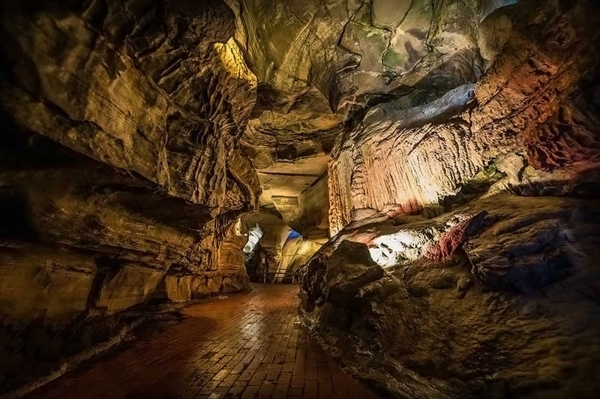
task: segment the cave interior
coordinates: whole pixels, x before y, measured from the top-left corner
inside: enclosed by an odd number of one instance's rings
[[[294,284],[299,298],[298,322],[348,373],[376,388],[382,397],[405,398],[493,399],[600,398],[600,147],[600,6],[596,0],[33,0],[0,0],[0,396],[20,397],[99,354],[111,343],[126,341],[139,325],[161,324],[156,320],[200,301],[248,293],[257,284]]]

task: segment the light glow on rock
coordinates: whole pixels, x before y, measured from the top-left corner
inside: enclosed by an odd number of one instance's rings
[[[398,263],[400,259],[413,260],[418,258],[421,254],[422,247],[433,239],[431,232],[411,230],[402,230],[395,233],[378,236],[372,240],[369,250],[372,259],[378,264],[383,267],[390,267]]]
[[[243,253],[249,254],[253,252],[256,246],[260,240],[263,236],[264,233],[258,224],[256,224],[255,227],[251,228],[248,233],[248,240],[246,244],[243,249]]]
[[[456,226],[473,218],[473,215],[465,214],[457,214],[443,224],[430,226],[422,230],[408,230],[404,229],[394,233],[381,235],[374,238],[369,242],[369,251],[372,259],[383,268],[391,267],[403,260],[414,261],[424,256],[438,246],[441,240]]]
[[[239,217],[236,222],[234,227],[234,231],[236,235],[241,237],[242,236],[244,235],[242,231],[243,227],[242,223],[242,219],[243,218]]]
[[[226,43],[215,43],[214,46],[218,52],[222,63],[231,75],[237,78],[246,80],[256,88],[257,82],[257,78],[247,66],[242,53],[232,36]]]

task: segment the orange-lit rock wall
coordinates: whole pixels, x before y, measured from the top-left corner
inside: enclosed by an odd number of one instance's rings
[[[561,167],[566,170],[558,180],[577,179],[580,174],[597,166],[599,160],[598,115],[594,111],[597,85],[589,72],[593,62],[594,43],[582,38],[581,31],[589,27],[576,25],[571,14],[559,14],[549,6],[530,10],[509,24],[510,30],[499,28],[508,22],[501,13],[490,16],[479,31],[479,44],[489,57],[487,71],[478,84],[459,87],[441,98],[417,107],[405,109],[401,100],[374,107],[356,128],[339,137],[332,154],[329,173],[330,211],[330,228],[333,235],[354,219],[357,214],[394,208],[403,212],[419,212],[424,206],[443,204],[444,197],[456,195],[462,185],[503,154],[516,153],[534,170],[553,171]],[[528,18],[536,21],[526,27],[519,24]],[[511,165],[504,165],[504,173],[510,173]]]

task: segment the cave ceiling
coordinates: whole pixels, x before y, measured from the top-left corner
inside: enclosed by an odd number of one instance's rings
[[[397,99],[395,106],[408,108],[434,100],[455,87],[479,79],[493,55],[481,50],[477,30],[484,18],[498,8],[515,2],[508,0],[477,0],[458,2],[419,0],[343,0],[295,1],[232,0],[207,2],[199,9],[190,2],[137,0],[124,2],[72,1],[51,3],[7,1],[8,6],[25,13],[29,3],[41,9],[30,39],[15,33],[32,21],[16,12],[4,26],[16,49],[7,57],[17,59],[23,52],[29,61],[16,70],[17,85],[4,92],[5,102],[12,105],[17,122],[98,160],[133,171],[165,188],[169,194],[211,207],[213,216],[224,212],[246,192],[254,193],[258,183],[263,194],[251,195],[251,202],[278,210],[285,218],[299,202],[298,197],[326,173],[329,155],[342,132],[360,121],[371,106]],[[242,176],[243,160],[226,156],[237,143],[256,169],[256,176]],[[63,50],[36,38],[59,34],[63,37]],[[83,128],[90,133],[84,140],[74,139],[73,131]],[[117,106],[104,111],[105,98],[116,98]],[[141,124],[121,122],[122,115],[145,122]],[[60,24],[52,26],[53,13],[62,13]],[[35,126],[29,121],[33,115],[46,122]],[[217,137],[209,132],[215,129],[225,133]],[[167,138],[162,137],[161,126],[166,126]],[[32,83],[29,76],[37,76],[37,83]],[[59,119],[53,110],[61,110]]]
[[[297,197],[327,171],[329,156],[336,138],[363,117],[367,109],[378,103],[401,99],[394,105],[406,108],[429,102],[453,88],[478,79],[486,67],[486,61],[479,48],[476,30],[482,20],[496,9],[515,2],[498,0],[445,3],[426,0],[391,1],[387,0],[360,1],[348,0],[294,1],[228,0],[228,4],[236,15],[235,41],[245,56],[245,61],[258,80],[256,103],[241,141],[242,145],[257,170],[262,189],[259,202],[261,207],[274,207],[284,214],[298,204]]]

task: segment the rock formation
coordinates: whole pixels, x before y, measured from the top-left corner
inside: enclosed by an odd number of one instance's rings
[[[599,136],[597,68],[598,32],[586,16],[595,9],[590,2],[553,2],[543,5],[523,0],[518,6],[488,13],[477,31],[477,44],[482,60],[482,76],[473,83],[460,83],[435,99],[420,101],[409,95],[370,107],[336,141],[329,166],[330,228],[333,239],[317,252],[300,272],[303,319],[308,326],[349,369],[400,398],[499,398],[594,397],[600,390],[589,374],[599,367],[598,269],[595,260],[598,255],[598,184]]]
[[[390,217],[378,213],[354,226],[348,226],[318,252],[301,271],[301,288],[304,318],[326,347],[336,354],[349,369],[401,398],[572,397],[593,397],[599,388],[590,373],[599,368],[598,270],[594,260],[599,256],[597,227],[599,203],[595,201],[552,197],[541,199],[503,195],[478,201],[433,219],[411,216]]]
[[[267,263],[275,281],[299,279],[303,321],[348,370],[400,398],[594,398],[600,390],[593,378],[599,369],[598,273],[600,158],[600,93],[598,7],[592,0],[310,0],[3,0],[0,4],[0,118],[3,128],[0,150],[0,392],[15,389],[59,367],[62,360],[95,347],[156,312],[159,306],[245,290],[258,262]],[[244,254],[250,230],[258,225],[261,232],[256,249]]]
[[[0,390],[15,388],[32,378],[47,372],[58,359],[77,353],[114,335],[128,320],[123,311],[158,300],[169,299],[176,302],[242,290],[249,286],[242,259],[234,259],[228,233],[237,217],[256,208],[260,191],[258,177],[238,143],[256,100],[256,81],[233,40],[235,15],[222,2],[139,2],[103,1],[81,2],[3,1],[2,6],[2,49],[1,100],[3,112],[2,165],[0,181],[2,229],[0,285],[0,310],[3,328],[0,334]]]

